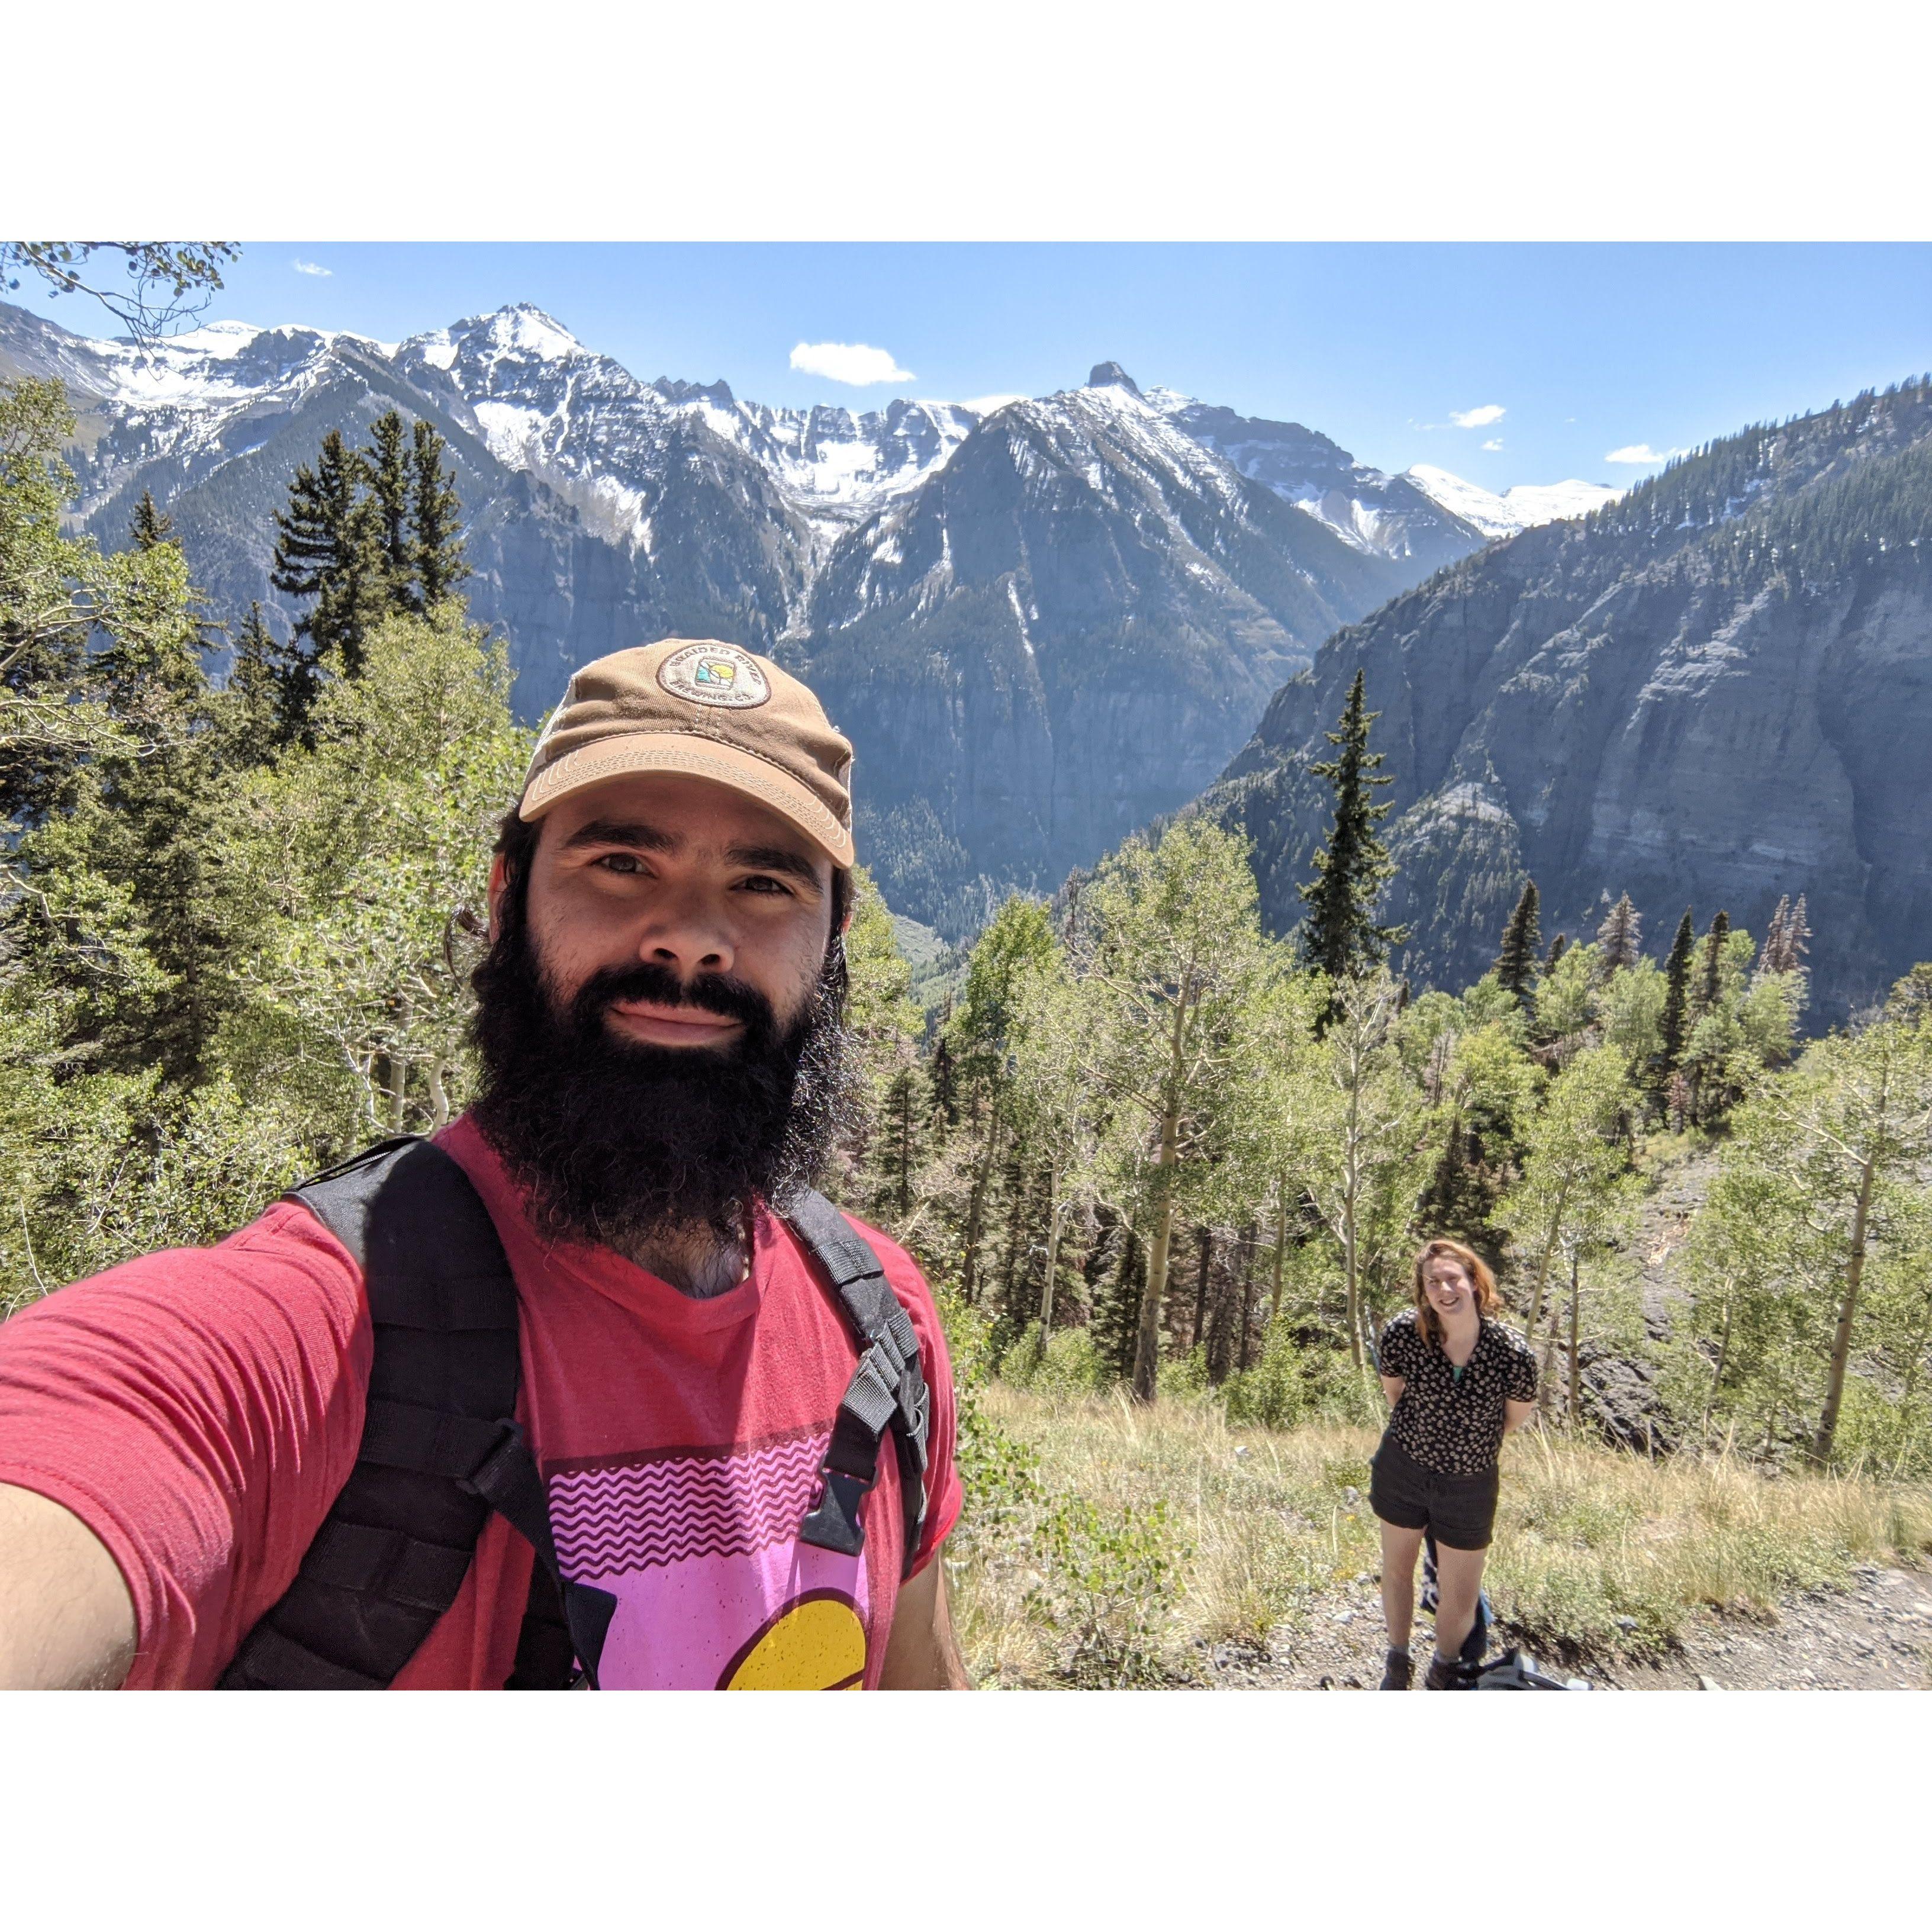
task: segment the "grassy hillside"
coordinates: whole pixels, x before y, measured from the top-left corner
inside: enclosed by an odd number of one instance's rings
[[[994,1384],[978,1393],[968,1432],[969,1514],[948,1550],[956,1614],[970,1666],[985,1686],[1202,1681],[1217,1646],[1258,1646],[1276,1628],[1336,1616],[1338,1601],[1372,1618],[1376,1600],[1360,1585],[1379,1572],[1378,1534],[1365,1499],[1373,1430],[1321,1424],[1284,1432],[1229,1427],[1218,1406],[1174,1401],[1147,1411],[1121,1398],[1046,1396]],[[1730,1455],[1655,1461],[1532,1431],[1506,1444],[1502,1503],[1487,1585],[1508,1634],[1574,1664],[1667,1653],[1702,1608],[1764,1616],[1793,1592],[1846,1582],[1858,1563],[1922,1564],[1932,1552],[1932,1485],[1883,1484],[1858,1475],[1763,1477]]]

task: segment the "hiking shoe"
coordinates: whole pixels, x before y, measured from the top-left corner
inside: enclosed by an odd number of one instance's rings
[[[1384,1690],[1408,1690],[1412,1687],[1412,1662],[1410,1653],[1406,1649],[1391,1648],[1387,1651],[1384,1673],[1378,1689]]]
[[[1444,1658],[1439,1652],[1432,1656],[1424,1678],[1424,1689],[1429,1690],[1468,1690],[1474,1688],[1474,1673],[1457,1658]]]

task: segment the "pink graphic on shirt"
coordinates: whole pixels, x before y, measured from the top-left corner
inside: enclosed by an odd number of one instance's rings
[[[824,1430],[752,1448],[663,1454],[553,1474],[548,1481],[552,1518],[562,1568],[576,1580],[609,1591],[619,1600],[603,1651],[599,1678],[606,1688],[843,1688],[863,1678],[872,1606],[864,1559],[800,1544],[796,1532],[818,1497],[819,1467],[830,1435]]]

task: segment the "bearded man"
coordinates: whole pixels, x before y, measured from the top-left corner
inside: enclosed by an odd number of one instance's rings
[[[844,934],[851,905],[850,749],[807,688],[766,659],[728,644],[671,640],[607,656],[577,673],[537,746],[490,872],[489,953],[475,976],[479,1096],[431,1144],[388,1145],[304,1188],[215,1247],[146,1256],[50,1296],[0,1326],[0,1686],[530,1688],[964,1688],[937,1552],[959,1511],[951,1374],[929,1291],[908,1255],[811,1192],[841,1120]]]

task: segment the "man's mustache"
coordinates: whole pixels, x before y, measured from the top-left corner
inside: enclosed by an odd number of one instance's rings
[[[643,1002],[670,1007],[688,1006],[741,1022],[754,1037],[770,1039],[777,1033],[776,1015],[768,998],[748,982],[728,975],[706,974],[685,982],[666,966],[642,961],[626,967],[601,968],[586,981],[568,1004],[574,1024],[585,1035],[598,1033],[608,1010],[617,1003]]]

